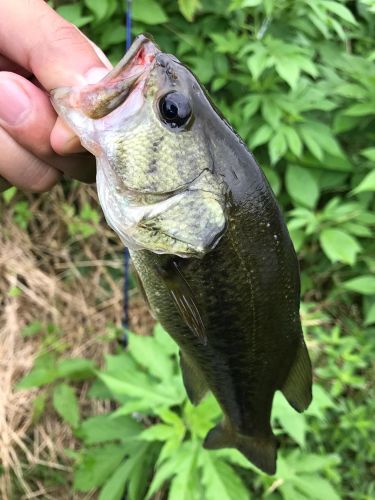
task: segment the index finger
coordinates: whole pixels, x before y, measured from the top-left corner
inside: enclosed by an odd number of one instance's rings
[[[0,52],[4,55],[35,75],[44,88],[49,91],[55,87],[77,85],[86,81],[85,76],[92,68],[106,68],[88,40],[84,37],[76,27],[62,18],[46,3],[42,0],[8,0],[2,2],[2,14],[0,18]]]

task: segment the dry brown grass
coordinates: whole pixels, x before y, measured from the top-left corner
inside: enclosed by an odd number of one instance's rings
[[[59,420],[50,407],[37,424],[33,424],[33,401],[40,390],[15,390],[15,383],[32,368],[34,359],[41,350],[60,349],[65,357],[86,357],[100,362],[112,345],[101,340],[109,322],[120,326],[122,314],[122,247],[102,219],[97,225],[95,234],[87,238],[70,235],[68,229],[71,218],[64,209],[64,203],[78,209],[88,202],[96,206],[95,188],[84,186],[71,188],[66,196],[61,185],[51,192],[42,196],[27,197],[32,214],[27,231],[21,229],[14,221],[16,202],[25,198],[20,194],[7,206],[0,203],[0,376],[1,383],[0,402],[0,459],[4,472],[0,477],[0,496],[3,500],[41,498],[78,498],[71,491],[70,485],[49,487],[32,471],[44,466],[49,470],[70,471],[70,465],[64,453],[64,448],[75,449],[78,445],[68,427]],[[23,337],[21,333],[25,326],[36,320],[56,325],[62,333],[60,345],[48,346],[41,336]],[[142,300],[135,296],[132,303],[132,328],[143,332],[149,329],[150,320]],[[81,411],[86,416],[106,411],[106,404],[86,398],[87,385],[83,384],[79,392]],[[95,497],[89,494],[79,497],[87,499]]]

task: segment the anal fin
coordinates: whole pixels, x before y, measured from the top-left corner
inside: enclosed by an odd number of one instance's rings
[[[304,411],[309,405],[312,399],[312,370],[310,358],[305,344],[302,339],[297,351],[295,359],[281,390],[286,399],[293,408],[299,412]]]
[[[276,470],[277,448],[277,441],[275,437],[272,433],[268,435],[250,436],[239,434],[232,430],[224,421],[220,423],[208,432],[204,442],[204,447],[207,449],[236,448],[252,463],[267,474],[275,474]]]
[[[189,399],[193,405],[197,405],[204,397],[208,390],[208,386],[205,380],[203,375],[189,360],[180,350],[180,363],[184,385]]]

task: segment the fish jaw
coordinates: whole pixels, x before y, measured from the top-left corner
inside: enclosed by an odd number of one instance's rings
[[[96,156],[100,156],[99,133],[122,124],[130,117],[134,115],[142,108],[144,101],[145,84],[154,65],[155,57],[160,51],[158,47],[143,34],[136,38],[131,47],[116,66],[98,82],[72,87],[63,87],[52,90],[50,94],[52,103],[58,114],[62,116],[80,138],[82,145]]]

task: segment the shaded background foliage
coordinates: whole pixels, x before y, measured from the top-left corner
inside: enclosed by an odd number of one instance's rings
[[[281,397],[276,398],[273,418],[282,444],[276,477],[269,478],[248,465],[236,451],[206,452],[201,449],[201,438],[220,414],[211,397],[195,410],[186,401],[178,373],[175,350],[157,326],[155,337],[131,336],[129,354],[116,353],[106,358],[105,367],[98,371],[92,362],[55,357],[53,363],[40,357],[31,373],[21,381],[20,388],[48,385],[56,413],[71,426],[81,443],[81,450],[68,453],[75,462],[73,489],[83,492],[102,487],[100,499],[120,498],[126,487],[130,498],[208,499],[282,498],[290,500],[329,498],[371,499],[374,495],[374,449],[373,416],[375,412],[373,393],[373,372],[375,308],[374,246],[375,136],[374,120],[375,98],[375,2],[371,0],[344,1],[312,0],[133,0],[133,35],[143,32],[151,33],[163,51],[174,53],[195,72],[225,116],[251,148],[267,176],[281,204],[300,259],[302,286],[302,320],[313,361],[315,377],[314,404],[303,416],[289,409]],[[50,1],[59,13],[85,31],[116,63],[124,53],[124,3],[113,0]],[[91,397],[116,402],[116,412],[81,420],[76,394],[76,378],[93,378]],[[66,206],[72,234],[87,238],[95,234],[100,212],[91,200],[77,212]],[[14,196],[14,189],[4,193],[4,202],[12,211],[14,222],[27,231],[30,217],[27,202]]]

